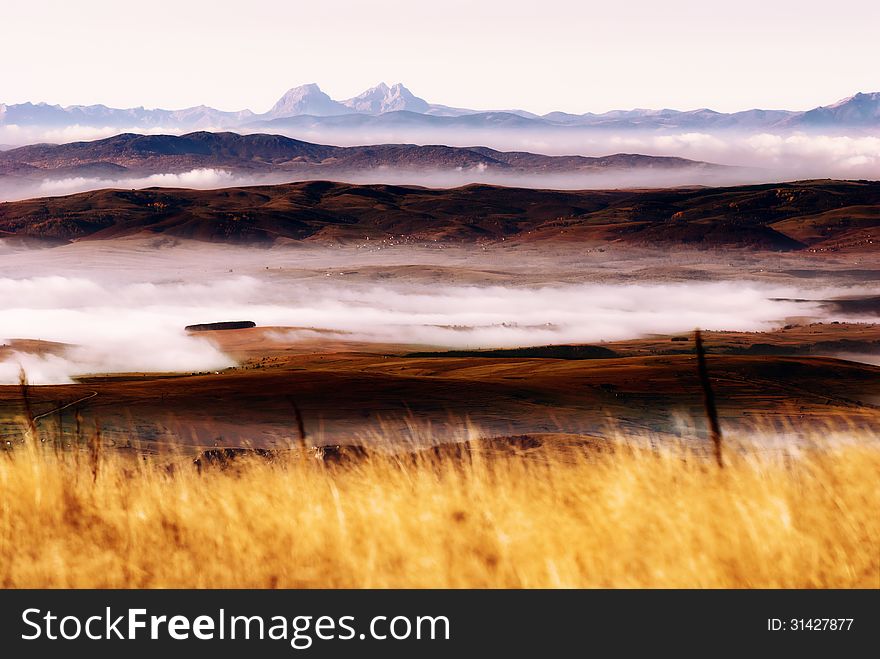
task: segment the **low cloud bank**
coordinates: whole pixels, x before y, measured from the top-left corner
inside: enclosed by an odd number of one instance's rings
[[[22,126],[15,124],[0,125],[0,143],[14,147],[37,143],[49,143],[60,144],[78,141],[89,141],[101,139],[124,133],[153,134],[181,134],[187,131],[174,127],[148,126],[132,126],[127,128],[84,126],[76,124],[67,126],[56,127]]]
[[[118,179],[110,179],[79,177],[47,180],[40,183],[38,188],[41,195],[50,196],[103,188],[123,188],[136,189],[152,187],[209,189],[236,185],[240,179],[227,170],[212,168],[200,168],[181,173],[164,173],[141,177]]]
[[[0,201],[13,201],[38,197],[57,196],[102,189],[140,189],[152,187],[206,189],[278,184],[310,180],[332,180],[355,184],[415,185],[438,188],[450,188],[476,183],[532,188],[557,189],[605,189],[626,187],[643,188],[671,187],[686,185],[723,185],[753,182],[754,176],[750,172],[735,170],[725,172],[696,167],[690,168],[641,168],[592,172],[551,174],[508,173],[479,166],[472,168],[458,168],[447,170],[411,170],[381,167],[341,172],[323,172],[319,170],[304,176],[287,173],[248,175],[217,168],[200,168],[181,173],[162,173],[149,176],[114,179],[95,177],[74,177],[37,181],[25,179],[0,178]]]
[[[826,317],[819,304],[779,299],[805,297],[798,289],[754,283],[709,282],[665,284],[579,284],[541,287],[475,286],[426,287],[412,284],[393,287],[309,285],[245,276],[198,284],[171,282],[116,283],[85,277],[52,276],[22,279],[0,278],[0,339],[34,339],[69,344],[68,348],[47,354],[26,353],[21,350],[0,352],[0,383],[15,383],[21,366],[36,384],[66,383],[78,374],[117,372],[191,372],[217,370],[233,365],[233,361],[204,338],[187,334],[183,328],[192,323],[228,320],[254,320],[258,325],[310,328],[278,332],[275,338],[287,341],[327,336],[362,341],[470,349],[572,343],[585,343],[688,331],[696,328],[753,331],[768,329],[795,315]],[[807,297],[817,299],[851,293],[853,289],[812,289]]]
[[[152,187],[201,189],[211,189],[261,183],[261,179],[237,176],[227,170],[215,168],[199,168],[180,173],[164,173],[141,177],[113,179],[94,177],[72,177],[39,181],[27,179],[0,179],[0,201],[13,201],[37,197],[58,196],[102,189],[140,189]]]
[[[461,147],[480,145],[506,151],[525,151],[550,155],[603,156],[620,152],[660,156],[673,156],[739,167],[750,171],[729,172],[716,178],[719,184],[788,180],[799,178],[880,178],[880,134],[854,131],[850,134],[727,130],[711,131],[665,129],[661,131],[631,130],[527,129],[513,130],[501,128],[427,131],[406,129],[368,130],[322,128],[318,130],[273,128],[272,131],[302,140],[347,146],[386,143],[444,144]]]
[[[697,159],[708,160],[759,169],[751,175],[760,175],[760,170],[767,172],[771,178],[853,178],[880,179],[880,136],[854,136],[762,133],[747,135],[716,135],[696,132],[672,135],[616,137],[610,142],[623,148],[639,150],[652,155],[667,154]]]
[[[406,128],[356,130],[329,127],[290,129],[272,127],[269,131],[320,144],[357,145],[392,143],[441,144],[462,147],[479,145],[507,151],[526,151],[551,155],[603,156],[620,152],[660,156],[673,156],[730,166],[727,170],[708,170],[704,168],[650,168],[557,174],[533,173],[508,173],[483,167],[434,171],[379,168],[344,172],[318,172],[297,176],[287,173],[253,175],[208,168],[181,173],[161,173],[150,176],[118,179],[78,177],[42,181],[24,178],[0,177],[0,199],[5,201],[107,188],[180,187],[206,188],[277,183],[323,177],[354,183],[386,183],[449,187],[475,183],[485,183],[536,188],[589,189],[632,187],[666,187],[688,185],[733,185],[813,178],[880,179],[880,135],[856,132],[850,135],[789,132],[676,131],[545,129],[486,129],[430,130]],[[62,143],[80,139],[94,139],[120,133],[120,129],[99,129],[75,126],[36,133],[32,128],[0,125],[0,144],[15,145],[44,141]],[[131,132],[178,134],[182,131],[151,127],[147,129],[131,128]]]

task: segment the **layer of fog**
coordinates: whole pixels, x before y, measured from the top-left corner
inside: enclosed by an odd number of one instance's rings
[[[510,173],[484,167],[462,168],[440,171],[395,169],[382,167],[353,171],[314,171],[308,174],[276,173],[254,175],[218,168],[198,168],[182,172],[164,173],[126,178],[74,177],[39,180],[0,177],[0,202],[65,195],[104,189],[184,188],[203,190],[258,185],[271,185],[313,180],[331,180],[355,184],[413,185],[434,188],[451,188],[477,183],[541,189],[576,190],[595,190],[629,188],[664,188],[686,186],[730,186],[821,178],[864,179],[880,178],[880,172],[834,170],[833,175],[829,170],[740,168],[714,169],[698,167],[613,169],[603,172],[562,173]]]
[[[75,125],[57,127],[21,126],[14,124],[2,124],[0,128],[0,143],[6,148],[13,148],[26,145],[42,143],[61,144],[79,141],[89,141],[102,139],[123,133],[154,134],[181,134],[185,132],[189,132],[176,127],[146,126],[133,126],[125,128],[106,126],[102,127]]]
[[[567,129],[547,130],[520,129],[448,130],[429,131],[404,128],[389,130],[336,130],[322,126],[319,130],[286,130],[273,127],[271,131],[306,141],[347,146],[389,143],[440,144],[463,147],[479,145],[506,151],[524,151],[549,155],[603,156],[618,153],[635,153],[657,156],[673,156],[753,170],[725,173],[719,180],[733,182],[771,181],[810,178],[841,178],[880,179],[880,135],[857,133],[849,135],[794,132],[779,133],[769,132],[695,131],[691,130],[643,131],[635,130],[613,131]]]
[[[326,177],[354,183],[387,183],[450,187],[476,182],[539,188],[582,189],[633,187],[664,187],[688,185],[731,185],[815,178],[880,179],[880,136],[868,134],[832,135],[797,133],[666,131],[617,131],[581,130],[487,129],[425,130],[419,127],[345,129],[323,126],[318,129],[272,127],[271,131],[306,141],[344,146],[389,143],[440,144],[464,147],[478,145],[511,151],[526,151],[551,155],[603,156],[621,152],[660,156],[672,156],[731,166],[724,170],[707,170],[702,168],[614,170],[603,173],[548,174],[544,173],[512,174],[481,167],[436,172],[377,169],[349,172],[318,171],[299,176],[281,173],[256,176],[211,168],[127,178],[75,177],[41,181],[0,176],[0,201],[71,193],[103,188],[184,187],[204,188],[273,183]],[[77,139],[108,137],[119,130],[69,127],[55,133],[38,135],[31,130],[0,125],[0,144],[20,144],[42,141],[62,143]],[[181,132],[154,128],[146,132]]]
[[[792,317],[834,318],[817,302],[794,302],[798,297],[814,300],[878,291],[811,283],[809,288],[758,281],[556,283],[524,285],[513,280],[502,285],[428,284],[413,277],[382,284],[370,279],[344,279],[342,271],[298,270],[285,275],[265,268],[271,260],[257,250],[238,250],[237,272],[229,272],[233,259],[203,264],[210,252],[186,254],[186,250],[169,250],[164,267],[134,258],[127,267],[110,259],[94,267],[53,265],[22,270],[13,255],[2,260],[11,265],[0,268],[0,344],[13,339],[36,339],[70,345],[44,354],[19,348],[0,350],[0,383],[15,383],[22,367],[35,384],[64,383],[79,374],[117,372],[197,372],[218,370],[233,365],[232,360],[204,338],[184,332],[187,324],[228,320],[252,320],[261,326],[301,328],[272,331],[268,339],[289,342],[324,339],[466,349],[595,342],[688,331],[695,328],[755,331],[777,327]],[[273,256],[301,266],[295,250]],[[337,267],[347,261],[336,257]]]
[[[362,131],[322,127],[318,130],[287,130],[273,127],[272,131],[301,140],[347,146],[388,143],[441,144],[463,147],[481,145],[504,151],[524,151],[549,155],[603,156],[616,153],[636,153],[659,156],[674,156],[712,163],[765,170],[769,177],[819,177],[880,178],[880,134],[826,134],[797,132],[666,130],[624,130],[616,131],[565,129],[550,130],[520,129],[445,130],[427,131],[420,129],[401,128],[384,131],[373,128]]]
[[[262,178],[236,175],[226,170],[213,168],[199,168],[179,173],[162,173],[146,176],[138,176],[127,178],[84,177],[50,178],[44,180],[0,178],[0,201],[12,201],[40,197],[60,196],[100,189],[141,189],[154,187],[173,188],[208,189],[265,183],[284,182],[285,177]]]
[[[312,180],[331,180],[356,184],[413,185],[436,188],[450,188],[476,183],[547,189],[572,189],[648,188],[699,185],[733,185],[764,180],[761,176],[748,171],[733,170],[721,172],[700,168],[643,168],[596,173],[544,174],[507,173],[482,167],[435,171],[394,169],[382,167],[355,171],[316,171],[308,174],[277,173],[257,175],[247,174],[216,168],[200,168],[178,173],[165,173],[127,178],[75,177],[38,180],[0,178],[0,202],[64,195],[103,189],[140,189],[156,187],[168,188],[212,189],[258,185],[270,185]]]

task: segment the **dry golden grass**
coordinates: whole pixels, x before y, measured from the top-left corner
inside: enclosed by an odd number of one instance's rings
[[[331,469],[300,459],[253,463],[230,470],[207,470],[200,476],[188,465],[169,474],[162,461],[143,463],[105,452],[95,479],[90,452],[19,448],[0,458],[0,584],[4,587],[654,587],[880,587],[880,447],[875,436],[859,441],[783,453],[753,450],[727,451],[723,471],[710,458],[676,447],[659,450],[619,444],[613,452],[542,450],[528,457],[489,457],[476,450],[473,462],[424,460],[410,465],[379,455],[351,466]]]

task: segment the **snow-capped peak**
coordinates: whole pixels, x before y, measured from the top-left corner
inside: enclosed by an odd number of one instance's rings
[[[267,114],[271,118],[280,118],[301,115],[329,116],[350,113],[349,109],[330,98],[330,96],[323,92],[317,84],[309,83],[292,88],[283,95]]]
[[[420,113],[426,113],[430,106],[426,101],[417,97],[401,83],[397,83],[389,87],[386,83],[382,82],[359,95],[342,102],[345,106],[358,113],[379,114],[388,112],[405,110]]]

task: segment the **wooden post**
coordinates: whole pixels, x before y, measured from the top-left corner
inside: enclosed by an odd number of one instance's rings
[[[722,447],[722,436],[714,394],[708,374],[704,347],[700,330],[695,331],[695,342],[698,364],[699,377],[704,397],[704,406],[710,433],[710,438],[713,443],[715,458],[719,468],[723,468]]]

